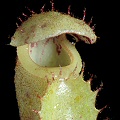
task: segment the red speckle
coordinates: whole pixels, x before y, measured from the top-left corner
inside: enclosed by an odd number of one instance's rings
[[[35,47],[39,46],[38,45],[38,42],[35,42]]]
[[[30,50],[30,53],[32,53],[32,50]]]
[[[19,16],[18,20],[19,18],[20,22],[24,22],[23,21]]]
[[[92,22],[93,17],[91,17],[90,22],[87,24],[90,26]]]
[[[80,117],[81,118],[82,118],[81,114]]]
[[[24,30],[22,29],[19,30],[23,33],[24,33]]]
[[[41,96],[37,94],[37,96],[40,100],[42,97]]]
[[[37,114],[39,114],[39,111],[37,110],[31,110]]]
[[[56,50],[58,54],[59,55],[60,55],[62,47],[60,44],[56,44]]]
[[[33,33],[34,35],[35,31],[36,26],[34,25],[33,24],[30,28],[30,32],[28,33]]]
[[[25,13],[22,13],[23,16],[28,17]]]
[[[108,105],[105,105],[100,111],[100,114],[106,107],[107,109]]]
[[[91,76],[89,80],[88,81],[90,84],[93,79],[93,74],[91,74]]]
[[[45,43],[45,47],[46,46],[50,39],[47,39]]]
[[[38,25],[38,27],[43,28],[47,27],[47,23],[45,23],[41,25]]]
[[[62,48],[62,46],[58,43],[57,42],[54,38],[53,41],[53,42],[56,46],[56,50],[58,54],[59,55],[60,55]]]
[[[29,36],[25,39],[25,43],[28,44],[28,42]]]
[[[53,43],[55,43],[55,39],[53,39]]]
[[[26,92],[26,97],[29,98],[30,98],[30,96],[29,92]]]
[[[74,72],[75,72],[77,68],[77,64],[75,68],[73,71]]]
[[[34,46],[34,43],[31,43],[31,48],[35,47]]]
[[[41,55],[44,55],[44,51],[45,47],[49,41],[51,39],[47,39],[45,43],[44,44],[44,45]],[[40,58],[40,63],[42,59],[43,58]],[[38,44],[39,43],[35,44],[38,45]]]
[[[18,29],[19,27],[18,23],[17,22],[16,25]]]
[[[15,40],[15,37],[13,35],[12,39]]]
[[[45,4],[44,4],[40,10],[42,12],[44,12]]]
[[[52,10],[53,12],[55,9],[53,0],[51,0]]]
[[[55,79],[54,78],[55,74],[53,72],[52,74],[52,78],[53,82]]]
[[[60,70],[59,75],[62,75],[62,69],[60,65]]]
[[[45,22],[42,26],[41,24],[41,28],[45,28],[47,25]]]
[[[69,4],[68,9],[68,15],[72,14],[70,12],[70,10],[71,6]]]
[[[96,25],[95,23],[91,28],[94,30]]]
[[[26,7],[32,14],[36,13],[32,10],[31,11],[28,7]]]
[[[83,11],[83,22],[85,20],[86,14],[86,7]]]
[[[78,41],[81,41],[82,40],[87,43],[92,44],[92,41],[94,41],[85,36],[80,36],[76,34],[72,34],[76,37],[77,37]]]
[[[36,41],[35,43],[31,43],[30,46],[32,48],[39,46],[38,45],[38,43]]]

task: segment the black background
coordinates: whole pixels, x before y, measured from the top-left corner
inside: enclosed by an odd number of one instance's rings
[[[55,9],[61,12],[67,13],[67,9],[70,4],[71,6],[71,14],[78,18],[83,18],[83,11],[86,7],[86,17],[85,21],[88,23],[93,15],[93,21],[92,25],[96,24],[95,31],[96,34],[99,38],[95,44],[91,45],[87,45],[81,42],[77,43],[76,46],[77,49],[81,55],[82,59],[86,62],[86,70],[93,74],[97,76],[93,81],[91,86],[92,90],[99,88],[101,81],[103,84],[102,88],[100,91],[96,99],[96,108],[100,109],[106,106],[98,115],[98,120],[107,120],[108,117],[111,120],[119,120],[115,118],[118,111],[117,108],[119,103],[117,101],[117,97],[119,94],[118,89],[119,82],[118,84],[119,79],[118,75],[119,75],[118,59],[119,53],[118,55],[119,41],[119,33],[117,33],[118,29],[118,24],[117,20],[119,16],[118,11],[117,3],[114,1],[110,2],[99,0],[54,0],[55,4]],[[45,11],[51,10],[51,5],[49,0],[19,0],[13,1],[9,0],[5,0],[0,4],[1,6],[0,14],[1,23],[0,38],[0,76],[0,98],[2,101],[0,107],[1,111],[0,113],[2,120],[8,120],[8,118],[12,120],[19,120],[19,116],[16,97],[15,95],[14,76],[14,72],[16,56],[16,48],[9,46],[10,38],[14,33],[16,29],[16,21],[20,25],[21,22],[18,19],[18,17],[22,18],[24,22],[25,18],[21,15],[24,11],[29,17],[30,13],[25,7],[25,6],[38,13],[41,7],[45,4]]]

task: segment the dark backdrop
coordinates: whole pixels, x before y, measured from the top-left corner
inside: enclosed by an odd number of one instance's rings
[[[118,13],[117,6],[116,8],[117,3],[108,1],[105,2],[101,0],[55,0],[55,7],[58,11],[67,13],[67,9],[70,4],[71,6],[71,13],[78,18],[83,18],[83,11],[86,7],[86,22],[90,22],[89,21],[93,15],[93,21],[92,25],[96,23],[95,31],[96,35],[101,38],[99,38],[96,44],[92,45],[87,45],[81,42],[76,44],[77,49],[81,55],[83,60],[86,62],[86,70],[93,74],[97,76],[94,79],[91,86],[92,90],[99,88],[101,81],[103,84],[102,88],[97,97],[96,108],[100,109],[106,106],[101,112],[98,116],[98,120],[107,120],[107,116],[111,120],[117,120],[115,117],[117,113],[116,107],[118,106],[117,97],[119,95],[118,88],[119,82],[118,84],[119,77],[117,77],[119,74],[119,69],[117,59],[118,61],[118,55],[119,42],[118,44],[119,38],[119,33],[117,34],[118,23],[117,20],[119,16]],[[14,34],[16,27],[16,21],[18,24],[22,23],[18,20],[18,16],[24,19],[22,15],[22,11],[30,15],[28,11],[25,6],[38,13],[41,7],[46,3],[45,11],[50,10],[51,6],[49,0],[19,0],[13,1],[9,0],[5,0],[1,2],[0,19],[2,20],[1,25],[1,30],[0,37],[2,37],[0,40],[0,59],[1,63],[0,68],[0,98],[3,102],[0,102],[0,107],[1,111],[0,114],[2,119],[5,120],[11,119],[12,120],[19,120],[19,116],[16,97],[15,93],[14,78],[14,72],[16,56],[16,48],[11,46],[7,45],[10,41],[10,37]]]

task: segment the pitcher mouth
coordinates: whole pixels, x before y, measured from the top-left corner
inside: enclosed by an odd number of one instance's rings
[[[70,65],[71,61],[70,57],[62,45],[62,41],[63,41],[67,40],[65,38],[60,36],[56,36],[56,37],[49,38],[44,40],[33,43],[30,43],[29,46],[29,55],[32,60],[37,64],[42,67],[59,67],[59,66],[63,67],[69,65]],[[66,35],[61,35],[64,36]]]
[[[44,78],[46,75],[51,81],[52,79],[51,77],[54,73],[54,75],[59,76],[59,75],[64,78],[68,78],[68,76],[74,72],[74,73],[78,73],[81,71],[82,65],[82,61],[80,56],[73,43],[72,43],[67,39],[66,34],[62,34],[62,35],[39,41],[40,42],[36,42],[32,43],[17,47],[18,63],[20,63],[24,69],[25,69],[30,73],[41,78]],[[73,77],[77,77],[79,76],[75,76]]]

